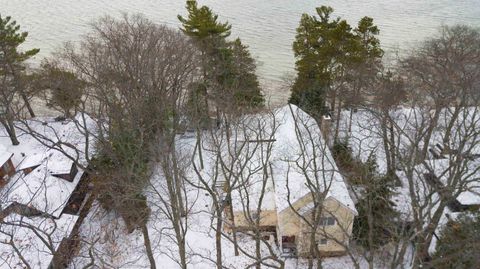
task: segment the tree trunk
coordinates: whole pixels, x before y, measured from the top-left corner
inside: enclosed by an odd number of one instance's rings
[[[141,228],[144,239],[144,244],[146,249],[146,253],[150,263],[150,268],[152,269],[156,269],[156,264],[151,246],[151,243],[148,232],[148,228],[147,228],[146,224],[143,224]]]
[[[353,111],[353,108],[351,108],[350,112],[349,121],[348,128],[349,136],[350,136],[352,128]]]
[[[367,212],[368,232],[368,245],[369,247],[367,257],[366,259],[368,263],[369,269],[373,269],[374,267],[374,252],[375,248],[373,240],[374,234],[373,235],[374,226],[373,221],[374,221],[373,217],[371,195],[366,198],[368,199],[367,208]]]
[[[185,242],[185,237],[183,229],[182,219],[179,212],[179,200],[177,196],[177,192],[175,190],[175,180],[172,175],[171,172],[169,153],[168,152],[163,156],[162,163],[162,167],[165,174],[168,192],[171,203],[170,207],[172,212],[170,221],[171,220],[175,233],[177,244],[179,249],[180,263],[182,269],[187,269],[186,255]],[[178,169],[178,167],[174,167],[174,169]]]
[[[198,146],[198,150],[200,165],[200,169],[202,170],[204,169],[204,165],[202,152],[201,137],[201,131],[200,127],[197,127],[196,141]]]
[[[12,145],[19,145],[19,141],[18,141],[13,123],[11,120],[8,120],[2,119],[1,122],[7,132],[12,143]]]
[[[395,134],[394,129],[393,122],[391,118],[389,118],[389,136],[390,140],[389,145],[390,165],[390,169],[388,170],[389,174],[387,175],[392,178],[396,178],[395,176],[395,172],[397,168],[395,139]],[[395,182],[398,184],[401,182]]]
[[[222,233],[221,228],[222,230],[222,214],[221,210],[217,206],[216,212],[217,210],[217,218],[215,234],[216,248],[216,263],[217,269],[221,269],[223,268],[222,263],[223,265],[222,250],[222,244],[221,239]]]
[[[173,174],[174,172],[175,184],[176,189],[175,187],[176,194],[178,201],[179,212],[181,217],[186,217],[186,210],[184,205],[183,196],[182,189],[183,191],[183,185],[184,183],[180,177],[178,171],[177,166],[178,168],[178,164],[176,156],[176,150],[174,138],[170,141],[172,149],[171,151],[172,153],[172,160],[174,169]]]
[[[231,222],[232,232],[234,247],[234,252],[235,256],[239,256],[239,252],[237,238],[236,232],[235,219],[233,211],[233,207],[231,203],[232,200],[230,192],[231,192],[230,188],[229,187],[229,192],[227,200],[230,201],[229,212],[229,213],[231,217]]]
[[[21,92],[21,96],[26,106],[29,113],[32,118],[36,116],[31,106],[30,102],[27,97],[26,95],[23,91],[23,89]]]
[[[457,120],[461,110],[460,107],[455,107],[454,113],[453,113],[451,118],[446,128],[445,135],[443,141],[443,147],[448,150],[449,148],[450,150],[450,139],[452,130],[456,121]]]
[[[424,264],[430,260],[429,248],[433,237],[433,233],[435,232],[436,227],[438,227],[439,222],[446,206],[444,202],[440,202],[440,203],[431,220],[426,229],[420,234],[418,238],[419,238],[417,246],[415,250],[415,254],[414,268],[422,267]]]
[[[261,236],[258,227],[259,227],[259,223],[257,222],[255,234],[255,239],[256,259],[257,259],[256,264],[256,269],[261,269],[261,261],[262,257],[261,250]]]
[[[387,174],[391,174],[392,170],[392,166],[391,153],[390,155],[391,149],[388,137],[389,137],[387,127],[387,123],[386,125],[387,120],[384,118],[387,116],[383,115],[382,116],[382,121],[381,126],[382,134],[382,138],[385,154],[387,169]]]
[[[335,126],[334,141],[333,139],[334,144],[337,143],[338,138],[339,134],[339,130],[340,126],[339,127],[340,122],[341,108],[341,101],[339,98],[339,105],[337,107],[336,120],[335,118],[336,123]]]
[[[424,161],[427,156],[429,146],[431,137],[433,133],[434,129],[434,128],[437,124],[438,120],[440,116],[441,109],[436,107],[432,121],[430,122],[423,142],[424,142],[420,157],[420,160],[417,160],[417,162],[420,161]]]

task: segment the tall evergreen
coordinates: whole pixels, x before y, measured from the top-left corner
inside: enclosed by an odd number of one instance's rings
[[[178,14],[178,18],[182,24],[183,28],[181,30],[186,34],[194,38],[199,41],[202,41],[216,39],[224,39],[231,34],[231,26],[228,22],[222,23],[218,21],[218,15],[214,14],[212,10],[206,6],[199,7],[198,9],[197,2],[192,0],[188,0],[186,4],[186,8],[188,12],[188,16],[189,17],[185,18]]]
[[[303,13],[293,46],[294,54],[296,58],[296,66],[297,76],[293,84],[291,96],[289,101],[301,107],[317,117],[326,112],[327,101],[333,111],[337,104],[344,104],[351,90],[355,87],[354,82],[361,64],[381,57],[382,53],[377,37],[378,29],[373,23],[373,19],[366,17],[361,19],[357,28],[353,29],[345,20],[338,18],[332,18],[333,8],[322,6],[316,9],[317,17]]]
[[[14,145],[19,144],[15,132],[13,121],[19,111],[16,111],[12,104],[17,98],[21,98],[32,117],[35,115],[32,109],[23,84],[25,66],[24,62],[38,53],[40,49],[33,49],[21,52],[19,48],[26,40],[28,33],[20,31],[20,26],[10,16],[4,17],[0,16],[0,86],[1,96],[0,101],[2,109],[0,117],[1,122],[7,131]]]
[[[255,61],[251,56],[247,46],[241,43],[240,39],[231,42],[227,40],[231,33],[231,25],[227,22],[219,22],[218,17],[210,8],[206,6],[198,7],[196,1],[187,1],[186,8],[189,14],[186,18],[179,15],[178,18],[182,24],[181,30],[187,35],[191,37],[201,52],[201,65],[203,76],[202,80],[194,86],[191,95],[191,102],[197,102],[195,113],[208,113],[210,104],[213,103],[217,112],[217,117],[219,117],[219,111],[232,108],[245,108],[258,107],[263,105],[264,99],[259,86],[258,79],[255,72],[256,68]],[[195,114],[203,119],[208,118],[208,116]],[[203,105],[206,109],[200,109]]]
[[[219,79],[229,93],[225,96],[230,96],[231,100],[227,103],[223,105],[227,106],[233,103],[236,108],[256,108],[264,106],[264,97],[261,91],[256,72],[256,64],[249,51],[247,46],[243,44],[239,38],[229,43],[225,52],[225,63],[223,71],[219,78]]]

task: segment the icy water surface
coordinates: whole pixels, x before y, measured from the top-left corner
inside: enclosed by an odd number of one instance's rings
[[[380,28],[383,47],[390,52],[398,49],[400,53],[424,38],[434,33],[443,24],[462,23],[480,27],[480,0],[312,0],[199,0],[200,4],[206,4],[219,14],[222,20],[227,20],[233,24],[233,37],[240,36],[249,47],[259,63],[259,74],[265,81],[279,81],[287,73],[293,72],[294,61],[291,46],[301,14],[306,12],[311,14],[315,13],[315,7],[322,5],[331,5],[335,10],[335,15],[346,18],[351,24],[355,24],[362,16],[372,16]],[[0,15],[12,15],[30,35],[27,45],[40,48],[42,53],[37,57],[37,61],[51,52],[65,41],[76,41],[89,30],[89,22],[105,14],[120,16],[122,12],[140,13],[157,22],[167,24],[173,27],[178,27],[177,14],[185,14],[185,1],[175,0],[0,0]]]

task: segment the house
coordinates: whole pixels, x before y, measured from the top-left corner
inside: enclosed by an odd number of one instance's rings
[[[397,176],[403,184],[395,188],[395,193],[392,198],[392,202],[394,202],[403,222],[408,223],[413,221],[413,211],[410,193],[410,180],[412,183],[413,190],[420,205],[426,205],[422,215],[426,220],[428,224],[430,220],[441,201],[446,202],[446,206],[443,210],[432,238],[429,248],[429,254],[432,255],[435,253],[437,241],[441,233],[449,221],[454,221],[460,215],[470,211],[478,211],[480,207],[480,171],[478,170],[480,166],[480,159],[476,158],[472,159],[468,162],[461,165],[452,165],[455,160],[455,156],[443,154],[442,158],[434,158],[426,160],[424,162],[413,167],[412,177],[409,181],[404,171],[397,171]]]
[[[269,161],[270,171],[267,177],[261,170],[240,185],[232,194],[233,220],[237,231],[243,231],[251,229],[251,220],[259,220],[261,230],[266,237],[273,237],[285,256],[292,256],[305,257],[309,256],[312,228],[307,223],[311,218],[313,210],[322,214],[319,220],[319,226],[315,232],[316,244],[321,255],[326,256],[336,256],[345,254],[352,231],[354,218],[358,214],[351,198],[344,180],[337,167],[315,120],[296,106],[288,105],[277,110],[271,120],[276,125],[273,129],[275,139],[256,139],[253,143],[271,143],[271,157]],[[315,187],[316,193],[311,194],[313,189],[308,187],[307,177],[316,177],[321,179]],[[304,158],[309,159],[304,162],[306,166],[298,165],[298,161]],[[314,198],[324,197],[319,203],[314,203]],[[227,232],[232,227],[226,226]],[[318,164],[312,167],[314,161]]]
[[[18,164],[17,169],[19,171],[21,171],[26,175],[30,173],[36,168],[40,166],[43,162],[45,158],[44,154],[40,153],[34,153],[27,156]]]
[[[449,209],[453,212],[472,211],[480,209],[480,173],[477,168],[480,167],[480,158],[475,158],[465,163],[460,168],[458,165],[452,164],[456,161],[454,156],[446,155],[445,158],[427,160],[423,165],[423,175],[426,181],[431,187],[435,189],[441,198],[447,200]],[[453,191],[453,197],[445,194],[451,192],[449,191],[445,192],[441,191],[445,188],[451,188],[451,183],[453,180],[456,187]]]
[[[0,186],[7,183],[8,179],[15,173],[15,167],[12,161],[12,159],[13,153],[8,152],[6,148],[2,145],[0,145]]]
[[[82,127],[77,125],[88,124],[90,131],[94,127],[92,118],[87,120],[77,119],[61,122],[44,120],[40,121],[31,120],[31,128],[52,140],[40,142],[26,134],[19,136],[21,140],[21,147],[11,147],[19,152],[14,155],[21,158],[13,160],[21,173],[15,173],[5,185],[0,188],[0,219],[2,223],[0,227],[0,241],[11,244],[0,244],[0,268],[15,268],[27,264],[33,268],[48,268],[54,255],[65,241],[79,224],[81,208],[85,205],[88,188],[88,177],[82,167],[86,167],[88,163],[82,150],[88,148],[90,153],[94,153],[93,141],[89,141],[88,147],[85,146],[87,141],[81,131]],[[74,160],[57,150],[62,145],[67,145],[61,148],[78,159]],[[54,147],[48,147],[44,145],[54,142]],[[18,130],[18,134],[22,134],[22,130]],[[0,140],[4,145],[8,143]]]

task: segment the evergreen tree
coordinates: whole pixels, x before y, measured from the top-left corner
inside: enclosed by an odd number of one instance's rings
[[[209,119],[209,99],[217,99],[217,104],[220,95],[215,93],[218,89],[216,78],[223,70],[218,62],[222,62],[223,54],[226,44],[226,39],[231,33],[231,26],[228,22],[222,23],[218,21],[218,15],[214,14],[212,10],[206,6],[198,7],[196,1],[189,0],[185,3],[188,14],[188,18],[178,15],[178,19],[182,24],[181,30],[187,35],[191,37],[199,49],[201,54],[201,64],[202,78],[199,83],[201,85],[196,85],[191,89],[196,92],[190,93],[190,102],[196,102],[195,107],[205,107],[203,109],[195,111],[207,113],[200,115],[195,115],[197,123]]]
[[[198,9],[197,2],[192,0],[188,0],[186,6],[188,13],[188,18],[185,18],[178,14],[178,18],[182,24],[183,28],[181,29],[184,33],[198,41],[207,43],[206,41],[223,40],[230,35],[231,31],[231,26],[228,22],[222,23],[218,22],[218,15],[214,14],[212,10],[206,6],[199,7]]]
[[[18,98],[22,99],[31,116],[35,116],[32,109],[22,82],[24,75],[25,66],[24,62],[38,53],[39,49],[32,49],[23,52],[19,51],[19,46],[23,44],[28,36],[28,32],[21,32],[20,27],[10,16],[4,17],[0,16],[0,88],[1,96],[0,100],[1,110],[0,120],[11,138],[12,144],[17,145],[19,143],[16,137],[13,121],[19,111],[12,105]]]
[[[191,94],[191,100],[200,103],[194,107],[204,106],[207,109],[197,109],[197,112],[208,113],[209,102],[213,102],[217,111],[217,117],[219,117],[219,111],[231,110],[232,109],[260,107],[264,104],[264,99],[259,86],[258,79],[255,72],[256,68],[255,62],[247,48],[238,38],[232,42],[225,40],[231,33],[231,25],[227,22],[223,23],[218,21],[218,16],[207,6],[198,7],[196,1],[187,1],[186,9],[189,17],[185,18],[179,15],[178,18],[182,24],[182,31],[193,39],[201,53],[202,68],[203,78],[200,84],[193,87],[195,92]],[[206,115],[197,115],[204,119],[209,117]]]
[[[219,81],[225,86],[230,94],[227,93],[226,96],[231,96],[232,100],[224,104],[226,107],[233,103],[235,108],[256,108],[264,105],[264,98],[260,88],[256,72],[256,64],[249,51],[247,46],[242,44],[241,40],[238,37],[235,41],[229,42],[227,50],[225,52],[225,66],[223,74],[219,77]]]
[[[351,95],[351,89],[357,86],[353,84],[357,78],[362,78],[357,75],[365,66],[359,67],[364,63],[368,62],[372,59],[378,59],[383,53],[379,47],[378,34],[378,29],[371,18],[366,17],[360,20],[358,28],[354,29],[344,20],[338,18],[332,19],[333,8],[322,6],[316,9],[318,16],[311,16],[303,13],[293,46],[296,63],[297,76],[292,87],[292,93],[289,101],[301,107],[317,117],[326,112],[326,106],[327,100],[331,109],[335,111],[335,106],[344,104]]]
[[[358,211],[358,215],[355,219],[353,227],[353,233],[357,242],[371,250],[377,249],[389,242],[391,230],[389,224],[393,223],[397,215],[394,208],[394,204],[390,199],[392,192],[392,180],[385,176],[378,175],[377,170],[376,157],[373,153],[363,166],[362,176],[362,185],[365,189],[361,197],[356,205]]]
[[[440,235],[432,261],[432,267],[439,269],[457,269],[480,268],[480,217],[480,213],[476,212],[477,213],[470,213],[459,216],[455,221],[450,220]]]

